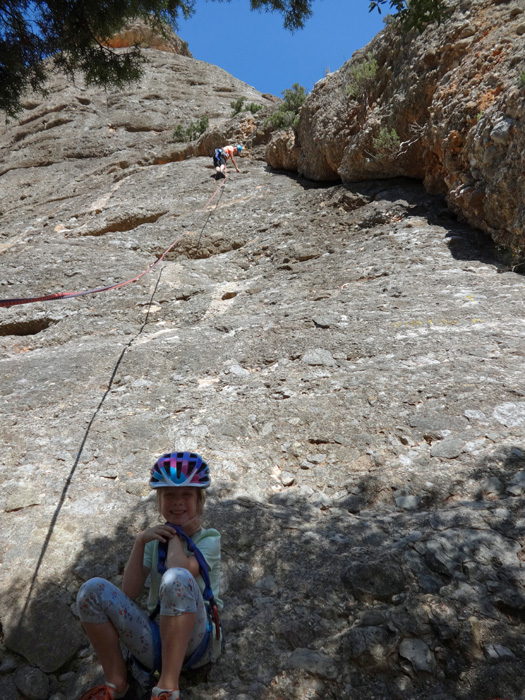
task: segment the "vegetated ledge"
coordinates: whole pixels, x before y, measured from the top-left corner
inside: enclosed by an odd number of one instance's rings
[[[25,336],[36,335],[45,330],[56,323],[58,321],[45,317],[43,318],[35,319],[21,320],[0,324],[0,337],[11,336]]]

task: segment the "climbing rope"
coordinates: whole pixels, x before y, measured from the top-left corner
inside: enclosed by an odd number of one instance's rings
[[[138,275],[130,279],[121,282],[106,286],[82,291],[62,292],[36,297],[8,299],[0,300],[0,307],[7,308],[12,306],[47,301],[68,299],[117,289],[129,284],[137,281],[154,269],[188,232],[187,230],[180,234],[158,258],[155,262],[151,264],[148,268]],[[191,229],[199,214],[204,211],[208,207],[224,185],[227,177],[226,171],[224,177],[212,195],[203,207],[197,211],[195,216],[189,227]],[[210,218],[211,212],[204,225],[204,227]]]

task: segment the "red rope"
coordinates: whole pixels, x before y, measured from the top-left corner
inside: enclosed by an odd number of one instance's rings
[[[36,297],[10,299],[0,300],[0,307],[8,308],[12,306],[47,301],[67,299],[117,289],[134,282],[140,279],[158,265],[187,232],[187,230],[177,237],[155,262],[151,264],[148,268],[138,275],[128,280],[111,285],[83,291],[69,292],[62,292]],[[210,204],[226,181],[226,172],[225,177],[203,207],[198,211],[196,216]],[[195,218],[190,227],[194,224]]]

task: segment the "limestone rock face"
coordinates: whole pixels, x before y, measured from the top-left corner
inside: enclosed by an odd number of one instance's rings
[[[274,171],[262,159],[269,138],[264,115],[275,103],[220,69],[168,52],[145,48],[149,61],[143,81],[125,91],[109,94],[52,78],[47,99],[31,96],[19,121],[0,124],[0,300],[64,292],[90,292],[73,298],[0,307],[0,700],[76,700],[99,680],[100,668],[80,626],[75,598],[82,581],[101,575],[118,585],[132,545],[139,531],[159,522],[155,496],[148,487],[149,469],[158,455],[171,450],[196,450],[208,460],[212,476],[203,523],[222,532],[222,590],[227,647],[214,668],[181,679],[184,700],[349,700],[475,700],[523,696],[525,588],[525,472],[523,362],[524,279],[499,261],[492,240],[450,214],[442,197],[409,178],[328,185]],[[210,150],[226,141],[244,141],[239,174],[229,167],[227,180],[215,180]],[[211,127],[196,142],[176,144],[172,128],[206,114]],[[266,108],[232,117],[230,102],[242,96]],[[293,136],[284,134],[272,141],[275,152],[293,151]],[[335,156],[327,151],[326,172]]]
[[[277,169],[282,169],[296,172],[298,164],[298,149],[295,148],[295,135],[293,130],[286,131],[279,131],[274,134],[265,149],[265,158],[269,165]]]
[[[60,75],[53,76],[49,96],[44,100],[38,95],[29,97],[24,101],[25,111],[18,122],[4,126],[4,141],[1,154],[0,173],[5,174],[3,196],[4,202],[17,193],[8,183],[19,172],[29,168],[39,168],[63,161],[78,161],[80,169],[88,164],[125,171],[134,165],[139,151],[141,164],[173,162],[194,154],[211,156],[215,147],[236,139],[244,143],[252,141],[266,113],[264,109],[254,118],[227,120],[232,111],[229,103],[242,97],[248,102],[255,102],[269,109],[274,108],[274,97],[263,95],[218,67],[180,55],[155,49],[142,49],[147,60],[143,79],[124,90],[111,92],[85,88],[80,80],[73,85]],[[178,125],[187,126],[205,116],[209,118],[210,129],[199,142],[179,143],[173,139],[173,130]],[[27,195],[26,206],[37,195],[33,185]],[[53,186],[47,181],[43,181],[41,187]]]
[[[295,149],[299,148],[298,171],[307,177],[319,180],[359,181],[364,179],[408,176],[423,180],[427,191],[446,194],[450,207],[462,215],[473,225],[491,234],[498,243],[523,250],[525,246],[525,171],[523,157],[525,150],[525,89],[522,78],[525,17],[523,4],[515,1],[494,3],[490,0],[465,0],[451,6],[449,15],[441,25],[432,24],[421,35],[401,33],[395,24],[388,26],[339,70],[318,82],[302,109]],[[373,74],[367,78],[363,71],[367,66]],[[393,129],[396,135],[392,142],[387,140]]]

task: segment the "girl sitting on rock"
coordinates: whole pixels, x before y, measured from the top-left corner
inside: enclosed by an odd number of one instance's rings
[[[123,575],[121,589],[101,578],[94,578],[81,585],[77,599],[80,618],[104,671],[105,684],[89,690],[82,700],[138,700],[141,695],[140,686],[133,676],[128,674],[120,643],[124,645],[140,665],[151,672],[160,671],[156,686],[152,689],[151,700],[179,700],[179,677],[183,664],[195,668],[215,660],[220,653],[221,641],[209,621],[209,615],[203,598],[213,594],[212,602],[222,609],[222,603],[219,599],[220,535],[216,529],[202,529],[201,520],[205,497],[204,490],[210,486],[209,467],[198,454],[186,452],[166,453],[157,460],[151,470],[150,486],[157,490],[159,512],[166,523],[148,528],[137,535]],[[152,578],[148,601],[149,614],[134,602],[141,592],[148,575]],[[209,570],[209,587],[206,575],[202,576],[198,560],[203,556]]]

